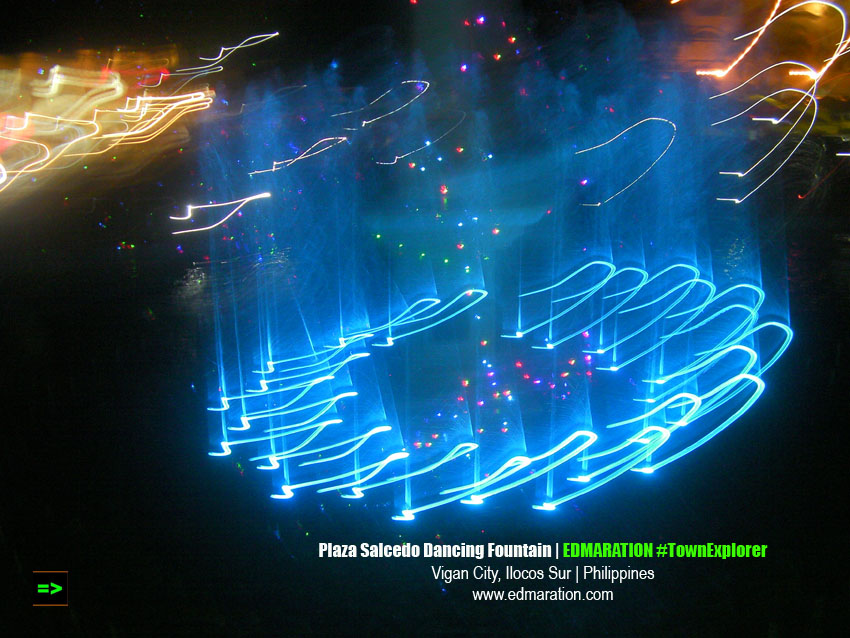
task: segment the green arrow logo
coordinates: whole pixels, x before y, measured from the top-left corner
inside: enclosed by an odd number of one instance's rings
[[[40,594],[44,593],[52,595],[57,593],[63,589],[62,586],[55,583],[43,584],[37,584],[37,592]]]

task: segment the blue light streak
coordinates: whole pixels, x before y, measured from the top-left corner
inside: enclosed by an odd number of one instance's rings
[[[306,434],[303,440],[288,448],[249,457],[262,470],[279,470],[288,460],[303,459],[289,470],[304,476],[304,480],[284,484],[273,498],[288,499],[299,489],[316,488],[319,493],[351,489],[341,497],[362,499],[368,491],[431,477],[437,471],[463,460],[476,461],[478,479],[463,481],[470,469],[460,466],[450,473],[458,482],[403,508],[394,519],[408,522],[421,513],[457,502],[481,506],[487,499],[522,486],[547,482],[555,492],[534,508],[548,510],[601,487],[629,471],[650,474],[692,452],[727,428],[751,407],[765,389],[760,375],[776,361],[789,346],[793,334],[788,326],[776,321],[759,322],[759,310],[766,299],[761,288],[743,283],[720,291],[693,266],[678,263],[653,274],[635,267],[617,268],[613,263],[596,260],[577,268],[551,285],[518,295],[518,301],[553,291],[548,317],[521,327],[521,336],[505,335],[505,339],[525,339],[581,310],[583,302],[595,299],[604,310],[597,319],[576,319],[581,328],[551,342],[553,351],[591,329],[609,336],[583,352],[601,359],[592,369],[615,377],[629,374],[631,369],[654,372],[642,380],[644,390],[633,397],[634,414],[605,423],[592,419],[563,438],[558,444],[538,454],[514,455],[501,460],[474,440],[462,441],[436,460],[417,463],[405,447],[361,466],[352,455],[369,449],[374,438],[392,432],[391,424],[374,427],[363,433],[349,436],[345,418],[318,420],[343,400],[359,397],[359,390],[337,393],[320,400],[309,401],[308,394],[333,382],[341,371],[370,359],[370,352],[347,353],[348,349],[378,336],[372,346],[392,346],[398,338],[418,336],[462,314],[487,296],[484,290],[465,291],[444,303],[436,298],[421,299],[373,330],[340,337],[338,345],[326,346],[324,352],[267,361],[263,374],[274,372],[280,377],[261,379],[260,389],[222,397],[213,412],[235,412],[239,425],[228,428],[232,431],[251,431],[256,421],[308,412],[308,418],[262,430],[265,435],[221,441],[222,452],[210,452],[214,456],[230,454],[236,445],[264,446],[296,434]],[[777,344],[763,356],[753,342],[759,334],[770,331],[780,335]],[[328,464],[341,470],[329,476],[309,478],[313,467]],[[273,400],[275,405],[240,413],[245,401]],[[629,345],[635,350],[612,366],[602,362]],[[282,369],[275,366],[316,358],[314,362]],[[382,477],[402,459],[407,463],[405,469]],[[687,356],[671,355],[671,350],[687,352]],[[549,477],[558,471],[560,478],[553,483]],[[382,439],[381,451],[393,442]],[[581,278],[593,272],[590,283]]]
[[[262,116],[241,118],[248,140],[237,170],[211,151],[211,190],[224,200],[264,181],[256,215],[236,215],[252,198],[208,206],[227,216],[208,227],[216,374],[208,413],[214,424],[211,456],[235,456],[269,475],[275,500],[335,492],[364,506],[392,504],[395,521],[410,521],[440,508],[479,510],[488,500],[518,489],[543,512],[602,488],[625,475],[650,475],[698,450],[748,412],[765,391],[765,374],[787,350],[794,334],[763,289],[759,258],[749,246],[732,255],[731,242],[712,242],[726,227],[744,244],[750,232],[740,220],[717,219],[715,197],[692,196],[688,164],[695,150],[675,142],[695,127],[619,106],[606,122],[559,142],[551,131],[573,130],[566,115],[527,114],[530,124],[521,131],[492,130],[492,138],[510,137],[510,144],[491,144],[486,118],[474,110],[443,109],[463,115],[435,121],[436,85],[426,80],[390,81],[375,91],[329,93],[322,86],[257,103]],[[538,123],[556,149],[515,160]],[[556,101],[558,82],[544,102],[562,114],[570,100]],[[318,92],[321,110],[309,102],[308,90]],[[598,124],[598,113],[582,121]]]

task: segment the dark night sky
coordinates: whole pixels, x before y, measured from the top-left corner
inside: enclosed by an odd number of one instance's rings
[[[479,515],[400,528],[383,509],[354,510],[340,499],[330,499],[322,511],[312,498],[283,504],[269,500],[265,481],[208,456],[205,392],[191,389],[204,383],[210,327],[190,309],[175,303],[174,290],[192,258],[172,250],[165,218],[149,215],[149,193],[158,180],[176,189],[194,159],[185,157],[145,169],[134,182],[99,192],[96,185],[80,185],[70,205],[50,190],[0,211],[0,333],[5,371],[3,441],[0,451],[0,550],[3,609],[0,630],[8,622],[10,636],[253,635],[512,635],[827,636],[848,619],[847,490],[848,327],[850,322],[850,213],[847,209],[847,170],[837,174],[814,208],[777,192],[771,225],[784,229],[766,241],[785,243],[789,251],[791,323],[797,334],[758,405],[721,437],[702,448],[700,462],[671,464],[657,482],[625,481],[547,519],[532,515],[521,495],[508,496]],[[343,51],[342,41],[392,32],[394,49],[434,48],[439,35],[427,36],[429,21],[407,3],[252,2],[238,3],[22,3],[3,19],[2,54],[175,43],[189,56],[213,54],[222,41],[279,29],[285,36],[255,55],[262,73],[276,66],[291,74],[311,64],[321,68]],[[614,603],[472,603],[466,584],[442,593],[430,574],[429,561],[332,561],[316,559],[316,542],[426,542],[439,533],[443,542],[549,542],[566,539],[768,543],[771,557],[759,563],[656,563],[656,581],[620,586]],[[71,570],[70,608],[30,608],[30,571],[57,568]],[[527,2],[528,13],[548,17],[570,3]],[[130,237],[141,245],[132,258],[114,252],[115,242]],[[105,233],[96,224],[106,214],[114,215],[115,225]]]

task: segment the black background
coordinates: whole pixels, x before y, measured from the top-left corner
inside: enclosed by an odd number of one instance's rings
[[[175,289],[192,257],[174,252],[164,215],[151,215],[150,194],[158,182],[179,199],[181,176],[194,167],[191,157],[169,159],[118,188],[77,187],[68,202],[63,192],[44,192],[0,209],[0,326],[4,375],[0,454],[3,490],[0,532],[3,618],[15,635],[573,635],[770,636],[835,635],[846,625],[850,582],[847,575],[847,357],[850,310],[850,220],[846,169],[835,173],[815,204],[800,203],[791,188],[775,195],[779,205],[764,213],[780,219],[789,259],[793,345],[772,372],[763,398],[732,428],[700,450],[700,460],[684,459],[648,481],[628,479],[547,518],[533,515],[521,495],[507,496],[474,517],[437,521],[424,516],[411,528],[388,522],[389,510],[352,507],[338,499],[271,502],[266,484],[226,460],[209,458],[203,385],[208,332],[198,316],[175,302]],[[256,55],[262,68],[325,67],[352,33],[390,33],[398,49],[434,46],[421,18],[407,2],[381,3],[117,3],[88,1],[79,3],[25,3],[3,18],[2,53],[108,47],[123,42],[141,47],[173,42],[197,56],[244,35],[279,30],[285,35]],[[653,561],[656,580],[615,586],[611,603],[473,603],[465,582],[442,587],[431,577],[429,560],[318,560],[317,542],[436,542],[550,542],[568,540],[768,543],[768,559],[755,561]],[[69,609],[30,608],[31,570],[69,569],[73,588]],[[559,3],[529,3],[524,10],[548,17]],[[659,8],[652,3],[631,3],[638,20]],[[131,256],[114,249],[125,238],[138,244]],[[115,222],[105,231],[96,224],[109,213]],[[511,562],[521,567],[540,567],[531,560]]]

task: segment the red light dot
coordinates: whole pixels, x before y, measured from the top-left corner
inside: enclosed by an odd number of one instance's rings
[[[455,149],[457,153],[461,153],[465,150],[464,149],[463,147],[456,147],[456,149]]]
[[[498,228],[493,228],[491,232],[492,232],[493,235],[497,235],[500,233],[500,229]]]
[[[448,189],[446,185],[444,184],[439,187],[439,189],[440,193],[444,195],[448,193]]]
[[[462,243],[457,243],[456,246],[457,249],[460,250],[464,248],[464,244]]]
[[[424,444],[426,448],[429,448],[433,445],[432,444],[431,442],[427,442]]]
[[[524,375],[523,373],[523,378],[526,379],[530,379],[530,374],[526,373]]]
[[[522,368],[523,366],[522,362],[521,361],[517,361],[516,360],[515,365],[518,368]]]
[[[508,432],[508,428],[506,427],[502,427],[501,430],[502,433],[506,433]]]
[[[433,433],[431,436],[432,439],[437,439],[439,438],[439,434],[437,433]]]
[[[488,343],[488,341],[486,340],[482,340],[480,343],[481,346],[486,346]]]

